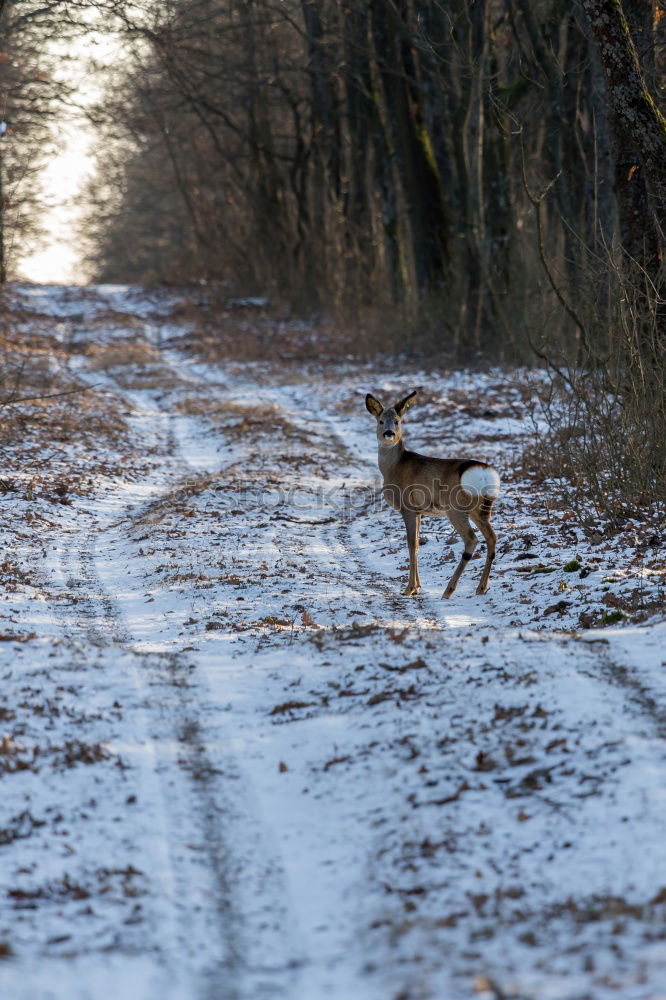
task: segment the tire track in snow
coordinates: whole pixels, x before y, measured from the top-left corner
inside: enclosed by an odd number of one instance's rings
[[[183,863],[183,839],[198,840],[205,846],[207,865],[215,883],[214,932],[210,913],[201,930],[217,936],[220,955],[217,968],[201,971],[201,988],[194,994],[204,999],[237,1000],[241,995],[234,980],[240,964],[240,943],[237,936],[238,914],[234,913],[229,875],[230,862],[221,835],[223,823],[218,822],[226,812],[212,778],[217,770],[208,756],[201,738],[184,656],[177,654],[147,654],[137,651],[118,606],[103,584],[97,569],[101,544],[108,553],[116,540],[114,527],[98,525],[72,541],[62,553],[62,567],[66,581],[77,580],[73,627],[84,632],[91,644],[118,649],[130,655],[130,674],[141,709],[140,727],[146,746],[151,748],[149,773],[141,776],[141,785],[158,785],[161,804],[158,822],[167,845],[166,852],[169,864],[168,889],[172,906],[178,899],[186,899],[191,882],[191,863]],[[188,952],[188,940],[191,936],[190,913],[185,909],[177,922],[167,929],[167,943],[161,947],[166,960]],[[156,690],[168,690],[170,697],[176,697],[175,716],[164,721],[159,731],[155,733],[155,714],[147,710]],[[141,502],[136,510],[131,504],[119,520],[130,528],[133,518],[143,513],[145,502]],[[173,739],[172,726],[175,720],[179,754],[169,750]],[[184,776],[175,795],[171,786],[178,771]],[[191,816],[183,806],[188,798],[197,807]],[[184,839],[183,830],[188,828],[192,836]],[[174,817],[175,802],[179,807]]]
[[[238,872],[253,886],[244,894],[255,913],[249,919],[251,926],[245,935],[241,932],[236,953],[236,965],[241,975],[240,993],[229,994],[229,983],[211,978],[207,1000],[235,1000],[236,995],[251,1000],[257,997],[294,999],[298,994],[299,969],[304,961],[299,945],[293,938],[292,930],[294,923],[288,908],[283,869],[279,853],[263,821],[254,810],[246,774],[236,758],[227,753],[223,761],[224,774],[220,775],[207,754],[205,731],[198,713],[188,721],[183,732],[192,756],[193,774],[206,794],[206,801],[202,801],[202,816],[212,844],[217,843],[219,857],[213,866],[218,882],[218,901],[221,919],[230,916],[242,925],[246,914],[232,906],[234,892],[238,893]],[[196,482],[209,473],[191,464],[184,456],[189,443],[182,435],[186,420],[159,408],[167,423],[166,439],[168,452],[186,475],[182,482]],[[191,389],[223,401],[231,397],[218,385],[182,372],[180,364],[174,362],[171,352],[163,352],[170,370]],[[223,858],[220,853],[230,839],[219,834],[226,824],[232,832],[235,825],[245,831],[242,838],[245,854]],[[253,951],[261,956],[249,966],[245,956]],[[204,677],[207,697],[212,700],[216,695]],[[216,456],[213,465],[218,475],[221,470],[219,460]],[[201,456],[206,470],[211,466],[205,455]],[[223,784],[232,794],[225,793]]]
[[[115,648],[130,656],[132,680],[141,709],[141,729],[147,745],[156,745],[149,774],[144,774],[141,784],[160,785],[161,806],[159,824],[168,843],[169,877],[171,901],[185,900],[191,887],[192,865],[183,863],[183,842],[188,839],[200,842],[214,888],[212,901],[193,923],[200,923],[199,933],[190,925],[191,915],[185,907],[179,921],[166,931],[167,943],[160,949],[166,959],[188,953],[189,938],[196,943],[216,935],[218,959],[207,968],[196,968],[196,955],[190,953],[191,971],[199,985],[190,993],[204,1000],[253,1000],[257,987],[265,997],[291,997],[291,981],[299,963],[288,940],[268,950],[287,956],[283,966],[248,968],[245,956],[249,950],[244,939],[244,916],[237,907],[238,887],[233,883],[241,861],[230,852],[234,822],[253,825],[255,817],[240,816],[246,803],[239,804],[239,790],[244,784],[239,766],[226,747],[221,760],[210,755],[201,721],[200,700],[208,694],[201,686],[201,679],[192,678],[183,654],[169,652],[145,653],[136,642],[118,604],[103,581],[100,566],[113,560],[109,556],[150,507],[159,503],[176,489],[201,478],[201,474],[183,458],[175,415],[156,408],[152,416],[159,417],[160,452],[168,459],[166,470],[148,500],[143,492],[107,521],[75,533],[60,553],[61,569],[66,586],[77,592],[68,627],[95,646]],[[261,865],[262,890],[266,894],[270,874],[279,883],[270,890],[275,897],[270,906],[283,929],[290,926],[276,860],[268,855]],[[156,689],[176,698],[175,717],[165,718],[157,735],[150,729],[156,713],[147,710]],[[120,398],[136,407],[138,394],[119,389]],[[175,796],[171,787],[178,771],[184,777]],[[169,749],[176,725],[177,753]],[[253,847],[259,850],[261,838],[253,837]],[[196,898],[212,897],[204,888]],[[177,813],[172,817],[173,804],[178,802]],[[192,807],[190,814],[184,805],[187,801]]]
[[[627,703],[633,708],[634,713],[648,720],[660,739],[666,740],[666,706],[659,701],[658,693],[651,689],[639,673],[626,664],[621,664],[612,656],[607,638],[573,636],[570,641],[579,643],[595,653],[595,667],[597,671],[597,679],[624,692]]]

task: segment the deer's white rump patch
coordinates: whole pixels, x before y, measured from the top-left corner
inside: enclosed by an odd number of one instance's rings
[[[500,489],[500,479],[496,470],[490,467],[474,466],[462,472],[461,479],[461,486],[473,497],[481,496],[494,499],[499,495]]]

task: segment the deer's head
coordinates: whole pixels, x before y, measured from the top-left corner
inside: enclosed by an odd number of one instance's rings
[[[370,394],[366,395],[366,408],[377,419],[377,438],[380,447],[393,447],[402,440],[402,429],[401,424],[402,418],[407,409],[414,403],[418,390],[416,389],[392,406],[386,407],[377,399]]]

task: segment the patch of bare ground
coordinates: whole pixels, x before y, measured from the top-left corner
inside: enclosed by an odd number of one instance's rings
[[[145,322],[143,318],[125,311],[121,311],[111,308],[103,308],[98,310],[86,320],[86,326],[89,331],[97,330],[105,332],[118,329],[123,331],[128,329],[142,331],[145,326]]]
[[[248,318],[224,311],[213,316],[200,312],[179,345],[203,360],[213,363],[223,361],[264,361],[272,363],[316,361],[320,363],[338,363],[341,356],[355,354],[354,337],[350,334],[342,336],[324,321],[305,322],[292,319],[281,319],[266,315],[252,315]]]
[[[79,764],[93,764],[110,760],[115,756],[101,743],[91,744],[75,739],[66,741],[61,745],[30,745],[5,733],[0,743],[0,775],[7,775],[27,770],[39,772],[47,765],[56,769],[71,768]],[[115,757],[116,762],[120,764],[120,757]]]
[[[126,390],[143,389],[159,389],[165,391],[180,387],[181,379],[173,369],[164,363],[159,350],[145,341],[132,338],[126,338],[107,344],[91,344],[85,349],[89,370],[103,372],[110,376],[119,387]]]
[[[115,394],[95,385],[86,386],[66,368],[70,348],[35,326],[33,314],[28,314],[33,321],[27,330],[15,324],[0,337],[0,357],[3,363],[3,378],[0,384],[0,452],[2,459],[0,495],[67,506],[75,497],[92,494],[103,480],[120,479],[128,473],[140,475],[145,456],[137,453],[127,419],[128,408]],[[39,519],[44,511],[38,504],[26,513],[26,520]]]
[[[186,393],[174,404],[174,410],[187,415],[202,417],[228,435],[237,438],[260,434],[273,433],[280,434],[283,441],[286,437],[293,438],[296,430],[275,404],[259,405],[211,397],[204,397],[199,393]],[[304,434],[300,434],[302,440],[307,440]]]
[[[6,892],[15,909],[36,909],[36,904],[49,901],[58,902],[69,900],[83,900],[105,896],[124,898],[133,898],[145,895],[147,890],[144,884],[144,876],[142,872],[129,865],[124,868],[117,869],[99,868],[86,874],[85,880],[79,875],[76,879],[67,874],[62,877],[31,888],[11,888]],[[59,941],[66,941],[68,937],[63,937]]]
[[[174,403],[174,411],[203,418],[216,430],[224,433],[225,438],[245,442],[271,437],[282,442],[289,441],[290,445],[299,444],[311,447],[312,439],[305,430],[297,426],[274,404],[242,403],[236,400],[229,400],[211,395],[202,396],[200,393],[186,392]],[[318,457],[305,450],[301,455],[281,454],[281,462],[307,464],[316,462]]]
[[[403,915],[395,914],[375,922],[371,928],[388,930],[394,943],[413,932],[417,926],[443,929],[461,926],[468,928],[470,944],[492,939],[497,934],[504,934],[507,928],[524,929],[519,939],[528,946],[537,947],[559,927],[567,923],[579,930],[599,924],[599,930],[611,936],[619,949],[629,923],[641,924],[645,940],[662,942],[666,937],[664,918],[666,914],[666,889],[661,888],[648,900],[632,901],[622,896],[602,895],[571,897],[536,910],[525,906],[526,891],[518,884],[491,892],[467,893],[467,900],[458,908],[440,916],[419,912],[421,905],[431,895],[436,897],[441,885],[425,882],[405,888],[388,884],[384,887],[388,896],[396,894],[402,901]],[[455,845],[444,838],[438,845],[426,839],[421,845],[411,845],[427,859],[437,849],[455,850]],[[586,964],[588,971],[594,971],[593,947],[588,940],[568,949],[590,952]]]
[[[102,371],[124,367],[153,365],[161,362],[160,352],[144,340],[137,340],[133,338],[125,338],[105,344],[90,343],[85,352],[90,370],[95,371]]]
[[[407,337],[402,319],[395,310],[367,309],[348,317],[333,318],[316,312],[305,318],[295,315],[289,307],[268,303],[261,304],[252,299],[228,301],[200,293],[185,295],[173,305],[168,319],[186,327],[188,332],[179,346],[214,364],[221,360],[242,361],[262,361],[291,364],[312,361],[325,365],[334,365],[343,360],[367,361],[393,353],[403,355],[427,352],[432,356],[441,354],[441,347],[422,338]]]
[[[3,377],[0,386],[0,444],[3,460],[3,474],[0,489],[6,492],[21,492],[29,498],[39,495],[65,503],[69,493],[81,494],[91,489],[91,476],[101,473],[108,464],[108,456],[94,460],[109,444],[119,450],[128,447],[129,437],[126,421],[116,399],[98,389],[86,387],[66,370],[66,350],[50,334],[34,329],[24,330],[13,326],[0,337]]]
[[[216,490],[224,488],[223,484],[219,484],[219,473],[194,476],[189,476],[175,486],[165,491],[156,499],[148,503],[132,516],[131,523],[134,528],[154,525],[162,521],[167,514],[178,514],[185,518],[192,517],[194,513],[187,501],[210,489]],[[151,537],[144,534],[139,540]]]

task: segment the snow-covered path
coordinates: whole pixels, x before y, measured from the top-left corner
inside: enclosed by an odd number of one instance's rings
[[[497,520],[501,556],[485,599],[473,596],[481,563],[473,561],[451,602],[439,596],[451,571],[450,530],[439,522],[424,523],[421,597],[403,598],[406,552],[398,517],[377,502],[374,431],[360,404],[367,389],[399,392],[405,379],[356,366],[318,372],[262,364],[206,365],[178,347],[177,331],[135,292],[105,288],[94,294],[35,293],[41,311],[55,315],[67,353],[59,364],[103,396],[127,424],[122,443],[109,448],[109,474],[67,505],[40,508],[13,536],[16,586],[6,594],[3,657],[3,819],[0,840],[7,961],[0,961],[0,996],[20,1000],[100,1000],[119,990],[129,999],[462,1000],[471,996],[656,1000],[666,979],[664,832],[666,828],[666,679],[663,624],[576,631],[577,607],[605,586],[613,564],[585,550],[586,576],[573,588],[561,567],[585,548],[581,536],[564,546],[510,476]],[[500,463],[518,430],[515,414],[490,421],[487,413],[439,424],[436,408],[411,419],[411,440],[425,449],[443,447],[414,435],[434,431]],[[428,377],[431,397],[473,401],[493,380],[463,373]],[[533,576],[523,574],[528,550],[540,558]]]

